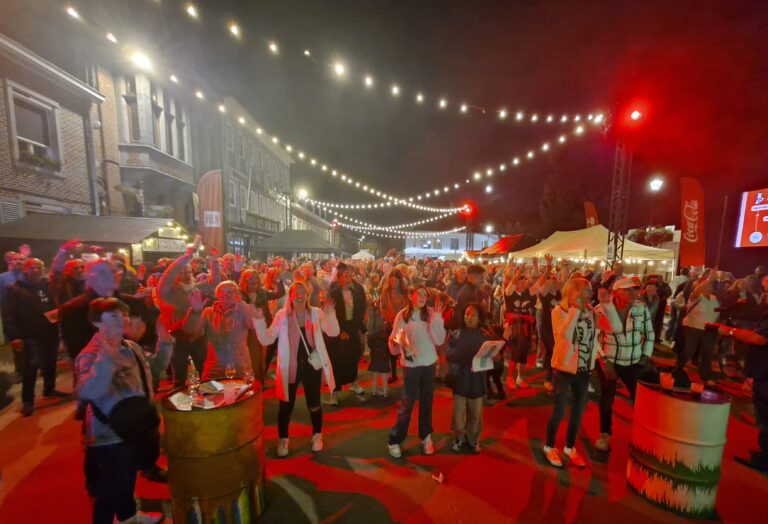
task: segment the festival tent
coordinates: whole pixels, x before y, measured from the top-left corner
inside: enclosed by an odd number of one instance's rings
[[[351,256],[352,259],[357,260],[372,260],[376,257],[374,255],[370,253],[367,249],[362,249],[357,253]]]
[[[509,258],[522,258],[541,257],[548,253],[557,258],[587,258],[604,259],[607,254],[608,231],[602,224],[574,231],[558,231],[537,244],[525,249],[509,253]],[[623,258],[627,259],[656,260],[674,260],[674,254],[673,250],[656,248],[625,240]]]

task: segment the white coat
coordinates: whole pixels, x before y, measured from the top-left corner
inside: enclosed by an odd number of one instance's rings
[[[274,316],[271,326],[267,327],[264,318],[256,319],[255,323],[257,338],[262,345],[266,346],[278,339],[276,373],[276,395],[280,401],[289,401],[288,387],[289,385],[290,347],[288,329],[288,322],[290,318],[285,309],[280,309]],[[319,354],[326,383],[332,392],[335,388],[335,382],[332,368],[323,337],[323,332],[329,336],[334,337],[339,335],[340,329],[334,310],[330,309],[328,314],[316,307],[309,307],[314,336],[315,349]],[[299,351],[303,351],[302,343],[299,343]]]

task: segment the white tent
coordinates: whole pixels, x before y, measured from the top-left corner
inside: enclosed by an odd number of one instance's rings
[[[355,260],[372,260],[376,257],[372,254],[368,251],[369,250],[363,249],[362,250],[352,256],[351,258]]]
[[[601,224],[588,228],[572,231],[559,231],[535,245],[520,251],[509,253],[509,258],[520,258],[543,257],[546,253],[558,258],[604,259],[607,255],[608,230]],[[673,250],[655,248],[636,243],[625,239],[623,258],[628,259],[655,260],[674,260],[674,254]]]

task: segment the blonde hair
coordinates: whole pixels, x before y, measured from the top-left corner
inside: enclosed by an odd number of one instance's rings
[[[291,296],[295,288],[303,288],[308,298],[309,292],[305,283],[303,282],[293,282],[288,290],[288,296],[283,307],[288,314],[293,314],[294,310],[293,300]],[[307,302],[306,306],[309,311],[310,306]]]
[[[570,278],[564,285],[562,291],[561,305],[566,308],[570,306],[570,298],[572,294],[578,295],[585,288],[591,288],[591,284],[587,279],[580,277],[576,277],[574,278]]]

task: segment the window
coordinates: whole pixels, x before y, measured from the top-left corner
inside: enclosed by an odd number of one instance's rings
[[[459,238],[451,238],[450,241],[450,250],[455,251],[459,250]]]
[[[166,152],[170,155],[174,154],[173,134],[174,124],[174,117],[170,113],[166,112],[165,119],[165,132]]]
[[[134,75],[125,76],[125,93],[124,98],[126,105],[129,136],[129,140],[135,142],[140,140],[140,132],[138,108],[136,93],[136,79]]]
[[[246,163],[245,161],[246,157],[246,141],[245,137],[243,133],[239,133],[238,136],[237,151],[239,159],[239,170],[244,171]]]
[[[229,207],[237,207],[237,185],[233,180],[229,180],[228,184],[229,192],[228,197]]]
[[[175,103],[175,114],[177,146],[178,153],[177,156],[180,160],[186,160],[186,140],[184,116],[183,110],[178,99]]]
[[[11,116],[13,139],[16,145],[18,159],[29,164],[58,171],[60,167],[61,153],[58,140],[56,106],[55,102],[48,100],[9,83],[9,96],[11,103]]]
[[[125,90],[126,94],[136,96],[136,80],[134,75],[130,75],[125,77]]]

